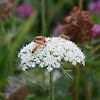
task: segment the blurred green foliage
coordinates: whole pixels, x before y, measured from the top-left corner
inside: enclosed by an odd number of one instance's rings
[[[17,59],[18,53],[23,46],[33,40],[35,36],[40,35],[42,34],[41,13],[41,6],[40,4],[41,0],[16,0],[16,9],[14,13],[7,22],[0,22],[0,100],[5,100],[3,96],[2,97],[2,93],[4,93],[4,88],[8,86],[8,82],[7,80],[9,76],[14,76],[19,79],[24,78],[25,78],[26,82],[25,84],[29,87],[29,94],[26,98],[25,100],[49,100],[49,75],[45,75],[45,81],[47,80],[48,84],[43,84],[42,76],[42,72],[40,69],[36,75],[34,75],[36,69],[33,69],[33,72],[29,71],[23,72],[20,67],[20,62],[18,58]],[[100,38],[96,37],[97,38],[94,37],[92,42],[90,44],[84,43],[82,47],[84,47],[82,49],[86,56],[86,66],[81,68],[79,83],[79,91],[78,96],[79,94],[79,100],[100,100],[100,48],[98,48],[98,46],[100,47]],[[46,0],[46,36],[54,36],[53,31],[58,21],[59,22],[63,24],[64,24],[64,20],[66,16],[67,16],[74,5],[78,6],[78,0]],[[54,89],[55,91],[54,96],[55,94],[55,100],[75,100],[76,92],[75,92],[76,87],[77,73],[77,68],[68,63],[69,64],[65,64],[65,69],[67,69],[74,70],[69,74],[74,78],[72,79],[67,79],[59,69],[60,74],[61,72],[61,77],[55,81],[54,85],[55,85]],[[18,17],[17,10],[18,6],[24,2],[31,4],[35,9],[36,13],[28,19],[22,19]],[[93,20],[93,24],[100,24],[100,18],[97,13],[92,16]],[[83,4],[83,8],[87,10],[88,3],[93,0],[84,0]]]
[[[96,13],[91,17],[93,18],[92,22],[95,24],[100,24],[100,21],[98,13]]]

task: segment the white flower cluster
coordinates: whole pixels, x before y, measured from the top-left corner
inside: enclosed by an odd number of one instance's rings
[[[61,65],[60,64],[62,60],[66,62],[68,61],[72,63],[73,66],[74,64],[74,66],[78,63],[80,63],[84,65],[85,65],[85,60],[84,62],[85,57],[83,53],[77,46],[75,43],[69,40],[63,39],[65,38],[57,37],[47,37],[49,38],[45,38],[46,42],[46,46],[44,45],[40,45],[38,49],[33,53],[32,54],[32,50],[36,47],[34,46],[39,45],[35,42],[33,42],[33,41],[21,49],[21,50],[18,56],[21,60],[21,65],[23,65],[22,71],[23,70],[25,71],[27,68],[32,67],[36,67],[34,66],[39,65],[39,67],[44,68],[42,67],[47,67],[47,69],[50,73],[53,69],[54,68],[60,68]]]

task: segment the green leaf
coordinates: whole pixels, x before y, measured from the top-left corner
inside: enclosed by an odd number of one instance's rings
[[[100,61],[96,61],[94,62],[89,63],[93,66],[100,66]]]
[[[100,80],[100,68],[98,68],[97,70],[96,68],[95,74],[95,78]]]
[[[0,48],[0,89],[3,88],[7,81],[6,80],[8,76],[9,71],[8,60],[8,52],[7,47],[3,46],[4,47]]]
[[[1,91],[0,92],[0,100],[4,100],[4,98]]]
[[[10,58],[9,59],[11,71],[11,75],[12,74],[14,70],[13,66],[14,62],[14,56],[17,50],[18,46],[19,44],[20,46],[20,44],[25,36],[26,36],[28,32],[31,28],[35,19],[36,15],[37,14],[35,14],[31,16],[27,21],[22,29],[19,33],[12,45],[10,51],[9,52],[9,56]]]
[[[100,44],[96,46],[92,51],[92,53],[94,53],[98,51],[99,49],[100,51]]]
[[[85,48],[91,50],[92,48],[93,47],[88,44],[84,44]]]
[[[78,2],[80,1],[77,0],[73,0],[74,5],[77,6],[78,6]]]
[[[95,24],[100,24],[100,19],[98,13],[95,13],[92,18],[93,18],[92,22]]]

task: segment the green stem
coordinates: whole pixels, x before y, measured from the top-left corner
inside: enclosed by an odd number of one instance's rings
[[[88,65],[86,68],[86,100],[91,100],[91,90],[92,92],[91,88],[91,84],[89,82],[89,75],[90,69]]]
[[[45,71],[46,70],[42,69],[43,75],[43,80],[42,78],[43,84],[44,86],[45,84]]]
[[[0,25],[1,23],[1,30],[2,34],[4,34],[5,36],[6,32],[3,24],[1,21]]]
[[[45,0],[41,0],[41,12],[42,24],[42,33],[45,37],[46,30],[46,26],[45,13]]]
[[[77,70],[77,74],[76,85],[76,100],[79,100],[79,92],[80,80],[80,76],[81,70],[80,65]]]
[[[50,74],[50,100],[54,100],[54,90],[53,77],[53,71],[51,71]]]
[[[45,37],[46,30],[46,26],[45,13],[45,0],[41,0],[41,14],[42,26],[42,33]],[[45,79],[44,68],[43,71],[43,84],[45,84]]]

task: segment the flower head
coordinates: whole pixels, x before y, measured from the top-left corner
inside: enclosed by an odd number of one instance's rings
[[[93,33],[93,37],[94,36],[100,37],[100,25],[95,24],[92,28]]]
[[[93,23],[91,23],[91,18],[89,16],[89,12],[88,11],[84,11],[82,8],[74,6],[70,13],[69,12],[69,16],[67,16],[65,20],[65,24],[64,27],[65,25],[66,35],[71,35],[72,36],[71,40],[75,42],[77,42],[81,44],[86,40],[87,42],[91,42],[92,38],[92,33],[91,28],[93,25]]]
[[[18,8],[17,13],[18,11],[18,16],[21,18],[29,18],[35,11],[35,10],[31,5],[25,3],[21,4]]]
[[[57,25],[54,30],[54,34],[57,35],[58,35],[62,34],[63,30],[63,25],[59,23],[57,23]]]
[[[57,37],[47,37],[49,38],[45,38],[46,42],[46,46],[44,45],[40,45],[40,46],[33,54],[32,51],[35,47],[37,44],[38,43],[34,42],[33,41],[21,49],[21,51],[20,51],[18,56],[21,60],[21,64],[23,65],[22,69],[25,71],[27,68],[31,67],[35,67],[37,65],[42,68],[45,67],[46,67],[49,72],[50,72],[55,68],[60,68],[61,64],[62,61],[67,62],[67,61],[71,62],[74,66],[78,63],[83,63],[81,64],[85,65],[85,60],[84,62],[85,57],[83,53],[77,46],[75,43],[69,40],[63,39],[65,38]]]
[[[0,0],[0,21],[3,20],[4,21],[8,20],[8,19],[14,11],[15,9],[15,4],[14,0]]]

